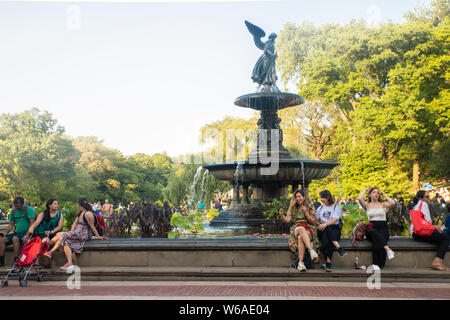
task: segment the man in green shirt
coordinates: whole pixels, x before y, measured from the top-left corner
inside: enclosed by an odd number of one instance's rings
[[[9,224],[5,234],[0,234],[0,267],[4,265],[4,260],[5,248],[12,243],[13,245],[14,256],[16,260],[19,255],[21,244],[25,244],[29,239],[30,234],[28,232],[30,225],[34,223],[36,216],[34,209],[30,206],[25,206],[23,197],[16,197],[13,202],[13,208],[8,218]],[[15,229],[13,233],[8,234],[11,230]]]

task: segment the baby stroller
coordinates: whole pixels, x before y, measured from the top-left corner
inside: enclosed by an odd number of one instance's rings
[[[48,251],[48,247],[47,240],[49,236],[41,240],[41,238],[37,236],[30,239],[25,245],[20,252],[19,256],[11,268],[5,279],[1,283],[2,287],[8,287],[8,278],[11,276],[19,276],[19,287],[27,287],[27,280],[30,275],[37,275],[37,281],[39,282],[44,280],[44,276],[40,272],[40,267],[38,264],[36,267],[36,262],[39,256],[41,256]],[[31,272],[33,267],[35,267],[35,272]]]

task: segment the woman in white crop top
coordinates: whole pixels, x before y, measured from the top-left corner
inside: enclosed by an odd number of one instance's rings
[[[366,231],[366,237],[368,240],[373,242],[372,254],[373,260],[373,264],[381,268],[385,267],[386,259],[386,254],[390,261],[396,256],[387,244],[389,237],[388,224],[387,226],[386,214],[390,208],[391,208],[395,205],[395,201],[384,193],[376,188],[368,186],[359,196],[358,201],[360,204],[366,211],[369,222]],[[381,201],[380,195],[384,196],[387,201]],[[364,200],[366,193],[368,193],[368,199]]]

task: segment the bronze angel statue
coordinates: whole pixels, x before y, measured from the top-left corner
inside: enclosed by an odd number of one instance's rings
[[[279,92],[279,90],[276,86],[276,82],[277,78],[276,73],[276,66],[275,61],[277,57],[275,50],[275,40],[277,36],[274,32],[270,34],[266,43],[261,40],[266,34],[261,28],[247,21],[244,21],[248,29],[253,36],[255,45],[264,52],[258,60],[253,70],[252,77],[253,82],[258,83],[259,87],[264,86],[260,90],[264,92],[272,92],[274,91]]]

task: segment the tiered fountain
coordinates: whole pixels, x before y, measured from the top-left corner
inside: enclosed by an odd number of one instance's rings
[[[253,36],[256,46],[264,52],[253,69],[252,80],[260,85],[255,93],[247,94],[239,97],[234,101],[235,105],[261,111],[261,117],[258,121],[257,147],[249,153],[248,159],[242,162],[232,162],[217,164],[208,164],[203,166],[216,178],[222,181],[230,181],[233,185],[233,198],[230,207],[210,222],[211,226],[239,225],[256,226],[268,223],[262,213],[265,209],[265,203],[284,196],[288,197],[288,188],[291,184],[293,190],[298,189],[299,185],[308,194],[308,186],[313,180],[325,178],[337,164],[336,162],[293,159],[288,151],[283,145],[283,133],[280,127],[281,120],[278,116],[278,110],[303,104],[304,100],[301,96],[291,93],[281,92],[276,85],[276,76],[275,61],[277,56],[275,52],[274,41],[278,35],[271,33],[265,43],[260,40],[266,35],[262,29],[246,21],[246,25]],[[249,186],[253,190],[250,201],[249,196]],[[240,190],[242,186],[242,200],[240,196]]]

